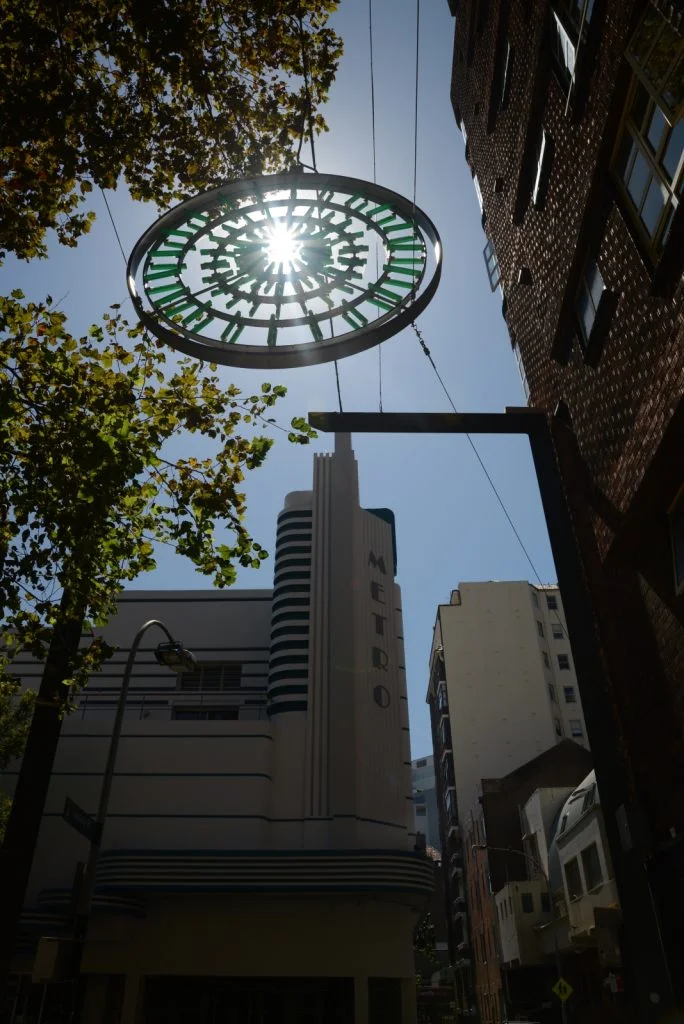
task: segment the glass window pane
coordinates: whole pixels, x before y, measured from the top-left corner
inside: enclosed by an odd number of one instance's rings
[[[589,340],[594,321],[594,310],[589,295],[584,286],[582,286],[578,295],[577,306],[577,312],[580,322],[585,340]]]
[[[586,279],[594,308],[597,310],[605,287],[602,277],[599,271],[595,260],[590,260],[587,268]]]
[[[641,83],[637,83],[630,110],[630,115],[638,130],[641,132],[646,111],[650,101],[649,94]]]
[[[684,148],[684,120],[680,119],[671,132],[662,160],[662,164],[668,175],[671,182],[673,182],[680,162]]]
[[[671,538],[675,572],[675,581],[677,588],[684,586],[684,496],[682,496],[673,510],[670,515],[670,532]]]
[[[651,237],[655,236],[664,209],[667,204],[669,197],[669,193],[665,186],[653,177],[649,187],[641,214],[641,218]]]
[[[645,62],[662,25],[662,15],[649,5],[649,7],[641,24],[636,34],[630,50],[633,57],[640,65],[644,66]]]
[[[648,123],[645,127],[647,131],[647,138],[653,152],[657,152],[663,139],[665,132],[669,126],[663,113],[658,106],[654,104]]]
[[[684,99],[684,57],[680,58],[675,67],[668,77],[667,82],[663,89],[663,97],[672,109],[677,109]]]
[[[596,843],[593,843],[582,852],[582,862],[587,890],[591,890],[602,884],[603,878],[599,855]]]
[[[640,209],[643,196],[647,186],[652,178],[649,166],[641,153],[637,151],[629,178],[627,182],[628,191],[637,209]]]
[[[680,36],[666,20],[660,14],[660,19],[662,23],[662,28],[652,52],[648,58],[645,69],[648,76],[657,88],[661,88],[670,77],[669,73],[682,47]]]

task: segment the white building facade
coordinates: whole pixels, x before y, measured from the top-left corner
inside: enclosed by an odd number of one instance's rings
[[[414,821],[416,833],[424,835],[426,845],[439,852],[441,847],[440,827],[436,785],[434,755],[414,759],[411,763],[412,789],[414,805]]]
[[[132,637],[145,619],[158,618],[198,657],[197,671],[172,676],[153,661],[158,635],[147,633],[135,665],[107,822],[83,964],[87,980],[84,1022],[133,1024],[214,1024],[220,1020],[356,1024],[415,1021],[412,929],[432,886],[432,864],[415,849],[400,589],[395,582],[396,553],[391,512],[359,507],[357,471],[349,436],[339,436],[334,455],[315,456],[313,491],[290,493],[278,521],[273,591],[126,592],[105,635],[118,651],[93,679],[76,712],[65,720],[36,857],[18,971],[30,972],[33,937],[63,928],[75,864],[86,858],[87,844],[61,817],[66,796],[92,815],[96,807],[121,678]],[[39,667],[19,666],[29,686]]]
[[[472,984],[464,852],[462,842],[472,822],[478,819],[482,779],[504,777],[567,737],[587,748],[586,731],[560,592],[555,586],[531,586],[528,582],[465,582],[452,592],[450,602],[438,607],[430,655],[430,678],[427,695],[431,716],[447,901],[449,910],[452,953],[462,981],[462,995],[465,1006]]]

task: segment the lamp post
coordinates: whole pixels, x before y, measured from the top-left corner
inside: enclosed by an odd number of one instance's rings
[[[471,849],[509,854],[522,857],[528,863],[532,865],[536,872],[542,876],[545,882],[549,901],[549,905],[552,918],[552,934],[556,972],[558,981],[562,980],[562,975],[559,944],[555,926],[556,918],[550,881],[549,876],[538,860],[526,852],[505,847],[497,847],[486,844],[472,844]],[[564,1000],[559,1000],[561,1008],[561,1021],[565,1024],[566,1020],[566,1005]]]
[[[131,676],[139,646],[144,636],[150,628],[156,626],[166,634],[168,642],[160,643],[155,650],[155,657],[158,663],[172,669],[184,668],[191,670],[196,666],[195,656],[180,643],[175,641],[167,627],[160,620],[152,619],[144,623],[135,635],[126,663],[117,705],[113,729],[110,741],[93,833],[90,843],[87,861],[78,893],[74,926],[74,949],[71,970],[75,985],[78,981],[87,928],[92,906],[96,873],[100,855],[102,838],[108,810]],[[76,1008],[71,1020],[78,1020],[78,1009]]]

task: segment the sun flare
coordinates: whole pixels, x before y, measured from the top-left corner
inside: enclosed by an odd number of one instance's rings
[[[267,262],[275,265],[277,270],[281,266],[284,273],[289,273],[297,269],[297,265],[299,261],[302,243],[296,239],[292,230],[284,222],[279,222],[267,231],[265,251]]]

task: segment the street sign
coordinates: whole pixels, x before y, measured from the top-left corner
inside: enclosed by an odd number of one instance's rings
[[[99,836],[100,831],[100,827],[93,817],[86,812],[77,804],[67,796],[65,803],[63,814],[64,820],[82,835],[91,842],[96,842]]]
[[[553,985],[552,992],[564,1003],[572,994],[574,990],[570,984],[564,978],[560,978],[554,986]]]

